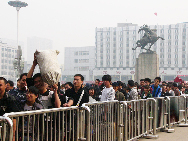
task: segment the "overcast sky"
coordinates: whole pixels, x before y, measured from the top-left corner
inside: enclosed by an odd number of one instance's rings
[[[64,47],[70,47],[95,46],[95,27],[116,27],[118,23],[123,23],[128,22],[140,25],[146,24],[150,25],[161,24],[173,24],[177,23],[188,22],[188,1],[184,0],[139,0],[22,0],[27,3],[28,3],[28,7],[24,8],[21,8],[19,15],[19,40],[24,42],[26,47],[27,37],[35,36],[50,39],[53,41],[53,48],[60,51],[59,57],[63,60],[64,54]],[[12,39],[16,40],[17,34],[17,14],[16,9],[8,5],[8,0],[0,0],[0,38],[5,38]],[[157,16],[153,15],[157,11]]]

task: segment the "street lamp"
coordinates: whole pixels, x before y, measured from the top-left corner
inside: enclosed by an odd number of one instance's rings
[[[18,40],[19,41],[18,39],[19,35],[18,37],[19,29],[18,31],[19,27],[19,23],[18,25],[19,21],[19,12],[20,8],[28,6],[28,4],[24,2],[22,2],[18,0],[14,1],[10,1],[7,3],[11,6],[16,7],[17,13],[17,47],[18,47],[17,54],[17,58],[14,60],[17,61],[17,67],[14,68],[17,68],[18,72],[18,76],[23,73],[23,68],[22,61],[21,59],[22,55],[21,51],[22,53],[21,46],[18,46]]]

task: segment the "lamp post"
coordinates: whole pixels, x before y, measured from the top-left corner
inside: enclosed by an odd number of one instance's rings
[[[11,6],[16,7],[17,13],[17,48],[18,46],[17,54],[17,58],[15,58],[14,65],[14,69],[15,67],[18,71],[18,76],[23,73],[23,65],[22,60],[21,56],[22,58],[22,53],[21,46],[18,45],[19,43],[18,44],[19,40],[19,12],[20,8],[28,6],[28,4],[24,2],[22,2],[18,0],[14,1],[10,1],[7,3]]]

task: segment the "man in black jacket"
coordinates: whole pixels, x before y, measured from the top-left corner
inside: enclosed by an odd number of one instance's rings
[[[83,86],[84,77],[80,74],[76,74],[74,77],[74,79],[73,83],[74,87],[65,91],[65,95],[68,97],[69,97],[69,99],[67,103],[63,104],[63,107],[77,106],[81,106],[84,103],[88,103],[89,101],[89,95],[87,91]]]

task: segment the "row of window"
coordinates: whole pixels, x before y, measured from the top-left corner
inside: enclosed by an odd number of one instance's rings
[[[74,71],[88,71],[89,70],[89,66],[85,66],[81,67],[74,67]]]
[[[5,57],[12,58],[10,57],[14,58],[14,55],[9,54],[5,53],[6,54],[2,53],[1,54],[2,57]],[[16,56],[16,55],[15,54],[15,56]]]
[[[13,70],[15,68],[13,66],[1,65],[1,69],[6,69]]]
[[[75,56],[80,55],[89,55],[89,51],[78,51],[74,52],[74,55],[77,55]]]
[[[174,64],[178,65],[178,61],[176,59],[174,62],[173,60],[173,64]],[[186,65],[186,63],[184,59],[182,62],[182,65]],[[164,65],[164,61],[160,61],[160,65]],[[172,63],[171,61],[168,61],[167,64],[171,65]]]
[[[89,63],[89,59],[75,59],[74,62],[77,63]]]
[[[1,62],[2,63],[6,63],[13,64],[13,60],[2,59]]]
[[[169,35],[172,31],[175,31],[175,33],[179,33],[179,29],[168,29],[168,31]],[[132,30],[134,31],[126,31],[125,34],[127,34],[127,35],[131,33],[134,34],[136,34],[136,30]],[[105,32],[107,33],[103,32],[98,33],[102,36],[103,36],[104,33],[109,36],[111,32],[109,31]],[[162,35],[164,33],[164,29],[161,29],[160,32]],[[185,33],[186,32],[186,28],[183,28],[182,32]],[[119,34],[122,35],[123,35],[123,31],[120,31]],[[116,35],[117,34],[115,30],[113,33],[113,35]],[[141,31],[140,34],[143,34],[143,31]]]
[[[0,50],[4,51],[11,52],[11,49],[3,48]],[[12,50],[12,53],[15,53],[13,52],[17,53],[17,50]]]

